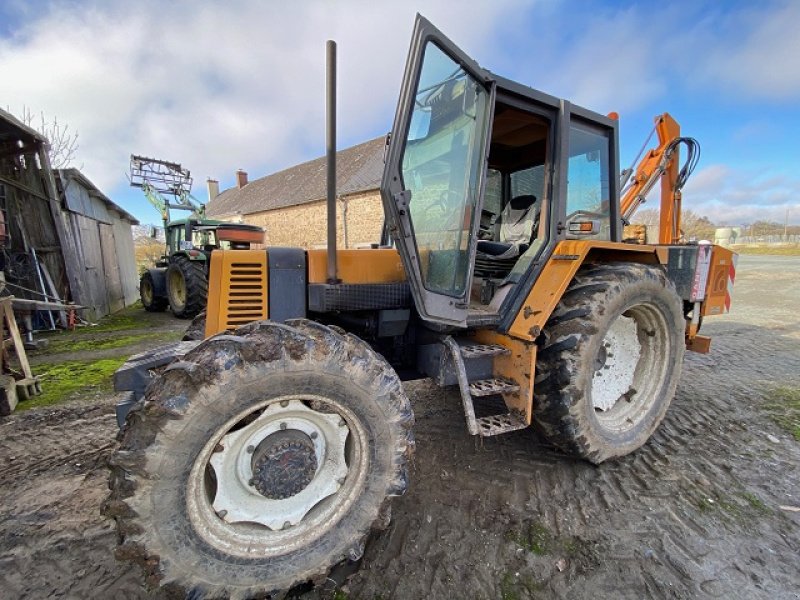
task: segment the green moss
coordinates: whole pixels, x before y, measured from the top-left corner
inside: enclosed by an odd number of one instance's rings
[[[171,341],[181,339],[181,332],[161,332],[126,335],[115,335],[98,339],[81,339],[70,335],[68,339],[55,339],[51,338],[48,347],[35,353],[36,356],[41,356],[66,352],[78,352],[113,349],[126,347],[144,341]]]
[[[763,514],[766,514],[770,512],[769,508],[763,503],[760,498],[753,494],[745,491],[746,492],[740,492],[739,496],[746,501],[749,506],[756,511]]]
[[[506,572],[500,582],[500,596],[501,600],[519,600],[520,597],[514,576],[510,573]]]
[[[763,406],[773,421],[787,431],[796,441],[800,441],[800,389],[792,387],[783,386],[774,389],[768,394],[767,401]]]
[[[93,333],[108,331],[117,331],[152,327],[152,321],[144,310],[140,302],[135,303],[135,304],[115,313],[102,318],[96,325],[76,328],[76,333],[82,334]]]
[[[339,589],[337,589],[334,593],[332,600],[348,600],[348,596],[346,593]]]
[[[536,521],[530,521],[520,529],[512,529],[507,532],[505,538],[531,553],[538,555],[549,554],[554,545],[554,538],[550,531],[540,523]]]
[[[17,411],[57,404],[69,400],[76,399],[83,395],[101,391],[110,391],[112,387],[112,374],[126,361],[125,357],[114,358],[91,361],[69,361],[56,364],[50,364],[38,365],[35,369],[35,373],[40,376],[42,395],[34,396],[18,405]]]

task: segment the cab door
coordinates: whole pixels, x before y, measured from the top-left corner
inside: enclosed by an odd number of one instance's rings
[[[424,18],[417,15],[398,105],[387,152],[381,190],[387,224],[402,258],[419,314],[424,320],[465,327],[477,240],[495,92],[494,82],[489,73],[481,68]]]

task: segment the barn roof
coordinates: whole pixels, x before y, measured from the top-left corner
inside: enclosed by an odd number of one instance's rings
[[[210,216],[226,216],[236,214],[249,214],[323,200],[326,196],[326,160],[324,156],[249,182],[242,188],[235,187],[225,190],[207,204],[206,213]],[[373,190],[379,187],[383,171],[383,154],[386,138],[382,136],[358,145],[337,152],[337,193],[341,195]]]

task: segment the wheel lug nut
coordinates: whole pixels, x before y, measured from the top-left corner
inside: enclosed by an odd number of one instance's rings
[[[346,421],[342,418],[340,418],[340,420],[338,424],[340,426],[344,426],[346,425]]]
[[[336,480],[339,485],[343,485],[345,481],[345,478],[343,477]]]
[[[221,510],[217,512],[217,514],[220,518],[224,519],[227,514],[227,510]]]
[[[288,399],[280,402],[281,407],[287,407],[289,403]]]
[[[291,527],[291,523],[288,521],[286,521],[283,526],[283,529],[287,529],[287,528]]]
[[[281,430],[285,430],[287,428],[287,424],[285,422],[281,422],[283,423],[280,423],[280,428]]]
[[[316,439],[318,437],[318,433],[317,432],[313,432],[310,434],[310,438],[312,439]]]
[[[246,449],[247,453],[251,453],[252,454],[254,452],[255,448],[253,445],[248,445]]]
[[[224,450],[224,446],[220,443],[218,443],[214,448],[213,452],[216,453],[221,452]]]

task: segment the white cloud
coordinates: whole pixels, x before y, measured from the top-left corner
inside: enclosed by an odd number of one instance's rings
[[[782,101],[800,99],[800,35],[800,3],[789,1],[774,7],[769,5],[753,7],[732,17],[736,22],[723,40],[716,39],[719,43],[707,48],[708,56],[703,67],[704,75],[712,81],[723,85],[729,90],[759,98]]]
[[[689,180],[683,194],[683,208],[707,217],[719,225],[736,225],[761,220],[784,222],[788,211],[790,224],[800,223],[800,178],[787,176],[782,174],[762,173],[734,169],[726,165],[714,164],[700,170]]]
[[[120,0],[94,5],[55,7],[30,21],[10,39],[0,39],[0,79],[3,83],[2,103],[18,113],[23,106],[55,116],[80,132],[79,163],[100,188],[107,189],[124,182],[129,153],[137,153],[177,161],[189,167],[197,179],[213,176],[230,181],[236,168],[246,168],[255,176],[324,153],[324,41],[331,37],[339,42],[339,119],[341,144],[356,143],[389,129],[415,12],[408,4],[359,1],[283,3],[243,0],[221,4],[209,1],[165,3],[151,0],[131,4]],[[460,3],[457,12],[447,0],[432,0],[420,9],[470,51],[485,52],[493,39],[492,30],[518,4],[517,0],[502,0],[488,4],[474,0]]]

